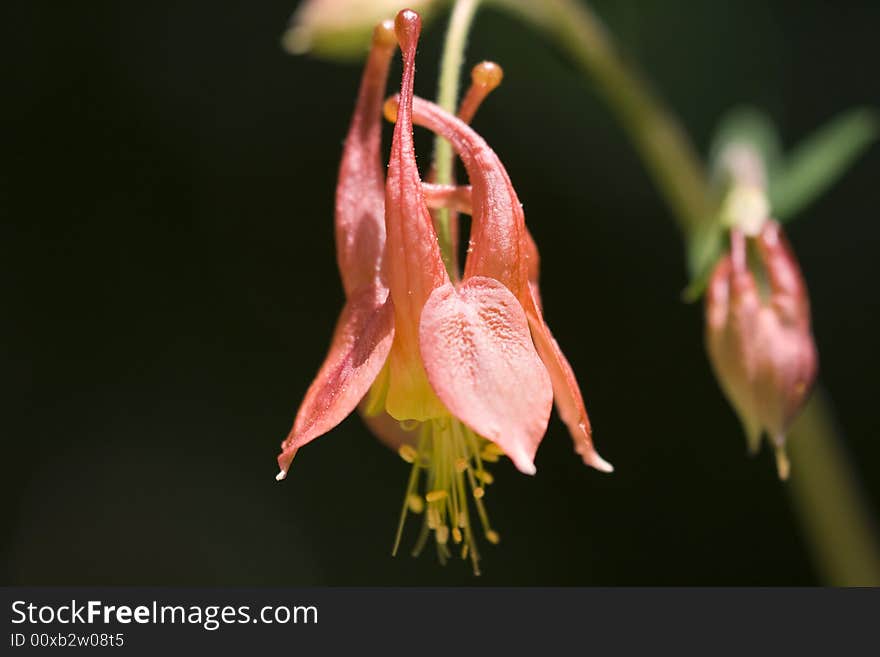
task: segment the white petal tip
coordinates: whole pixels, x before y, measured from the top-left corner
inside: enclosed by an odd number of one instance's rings
[[[287,475],[287,471],[282,469],[279,472],[275,477],[276,481],[281,481],[285,479]]]
[[[537,471],[536,467],[532,462],[527,462],[519,465],[519,470],[523,473],[529,475],[535,475]]]
[[[594,450],[590,450],[590,451],[581,455],[585,464],[603,473],[611,473],[615,471],[613,465],[606,461]]]
[[[787,481],[789,477],[791,468],[789,460],[785,451],[784,447],[777,447],[775,456],[776,456],[777,467],[779,479],[782,481]]]
[[[597,455],[594,461],[590,465],[597,470],[604,473],[614,473],[614,466]]]

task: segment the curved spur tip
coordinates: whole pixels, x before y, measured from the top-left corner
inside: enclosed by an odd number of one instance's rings
[[[503,70],[501,66],[494,62],[490,61],[483,61],[473,67],[471,74],[473,84],[486,88],[488,90],[493,90],[501,84],[503,77]]]
[[[276,481],[281,481],[285,479],[287,475],[287,471],[282,469],[279,472],[275,477]]]
[[[373,33],[373,45],[386,48],[395,48],[397,45],[397,40],[395,32],[395,23],[390,19],[386,19],[377,24]]]
[[[397,15],[395,21],[395,30],[401,49],[407,49],[414,46],[419,37],[421,26],[421,20],[418,13],[409,9],[403,9]]]

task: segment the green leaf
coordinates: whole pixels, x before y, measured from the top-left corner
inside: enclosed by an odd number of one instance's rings
[[[788,157],[785,166],[771,171],[769,182],[769,193],[774,216],[781,221],[791,218],[830,187],[872,142],[877,138],[880,122],[875,111],[865,108],[857,108],[840,115],[799,144]]]

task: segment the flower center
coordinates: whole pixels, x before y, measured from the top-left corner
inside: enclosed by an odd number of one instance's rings
[[[423,515],[422,526],[413,551],[413,556],[420,554],[433,534],[439,561],[443,563],[457,553],[462,559],[470,559],[475,574],[479,575],[479,559],[475,531],[470,515],[470,507],[474,506],[484,536],[490,543],[497,544],[500,539],[498,533],[491,528],[483,501],[487,486],[492,483],[493,477],[485,468],[486,463],[497,462],[503,453],[498,446],[476,434],[456,419],[448,416],[418,423],[418,438],[416,446],[404,445],[398,450],[401,457],[412,466],[392,554],[397,553],[408,513]]]

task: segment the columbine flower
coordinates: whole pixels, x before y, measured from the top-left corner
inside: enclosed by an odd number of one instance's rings
[[[477,572],[478,552],[468,508],[475,506],[487,541],[498,542],[498,534],[490,527],[482,499],[493,478],[484,465],[505,453],[522,473],[535,474],[534,456],[545,431],[554,397],[585,461],[603,471],[612,469],[592,448],[589,423],[574,375],[543,320],[537,296],[537,251],[526,229],[521,207],[499,158],[471,128],[434,105],[413,97],[415,55],[420,29],[419,15],[407,9],[397,15],[395,27],[404,62],[399,101],[385,107],[396,120],[384,192],[384,223],[379,226],[381,171],[378,165],[378,90],[383,86],[390,50],[387,25],[377,31],[343,158],[337,195],[337,245],[347,300],[328,357],[307,394],[278,460],[283,479],[297,450],[341,421],[370,390],[361,407],[375,433],[398,448],[402,457],[413,465],[396,541],[409,511],[426,514],[417,552],[432,532],[442,560],[450,555],[449,542],[461,544],[461,558],[470,557]],[[416,164],[412,132],[414,119],[450,141],[466,166],[472,188],[423,186]],[[461,281],[451,280],[444,265],[425,195],[473,215],[471,242]]]
[[[747,249],[749,239],[740,228],[731,229],[731,250],[716,265],[707,290],[706,315],[706,337],[709,356],[721,386],[743,422],[750,450],[754,453],[759,448],[761,436],[765,433],[776,450],[778,470],[782,480],[788,477],[789,465],[785,452],[785,434],[790,424],[805,402],[816,377],[817,355],[810,327],[810,313],[807,292],[797,263],[777,222],[766,221],[753,239],[760,265],[757,279],[750,266]]]

